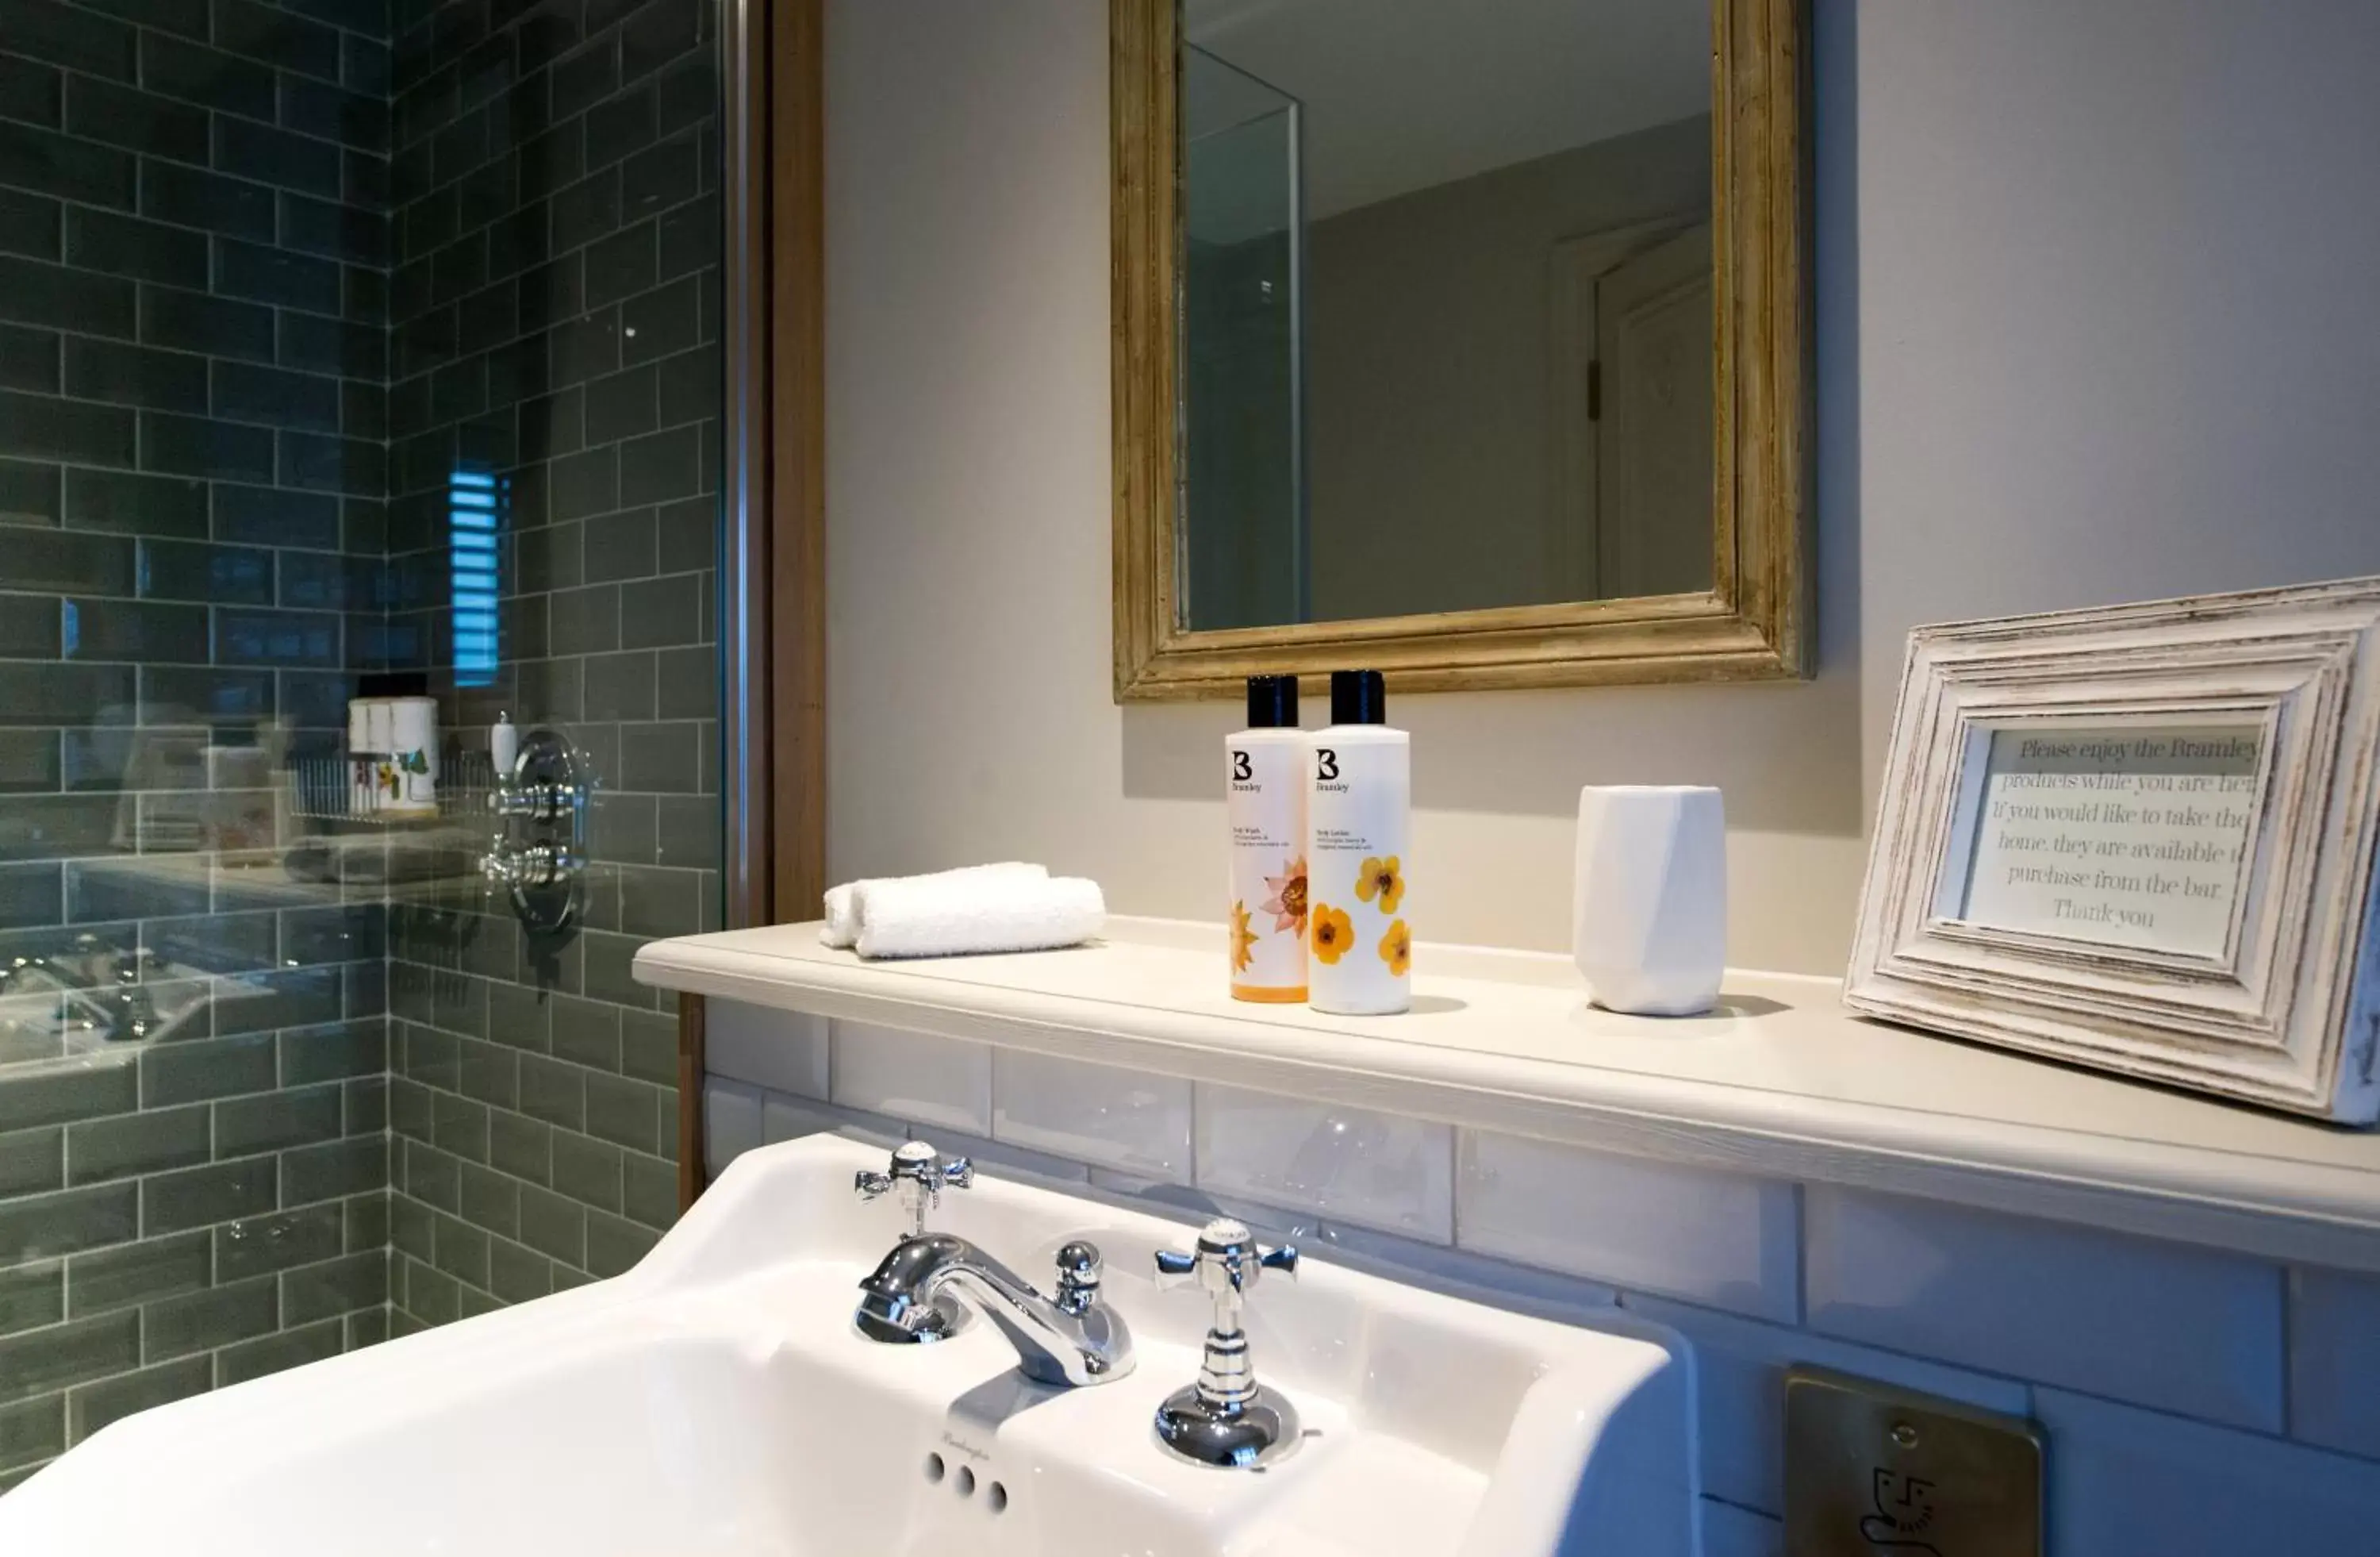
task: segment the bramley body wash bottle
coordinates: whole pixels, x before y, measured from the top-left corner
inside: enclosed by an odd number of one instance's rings
[[[1307,999],[1305,821],[1306,736],[1298,726],[1298,685],[1295,676],[1254,676],[1247,680],[1248,728],[1227,737],[1227,806],[1231,855],[1230,962],[1232,995],[1239,1000],[1295,1004]]]
[[[1377,671],[1342,671],[1331,677],[1331,724],[1312,736],[1312,768],[1307,809],[1310,918],[1309,1004],[1317,1010],[1340,1014],[1393,1014],[1410,1009],[1411,931],[1405,917],[1409,855],[1410,736],[1386,725],[1383,680]]]

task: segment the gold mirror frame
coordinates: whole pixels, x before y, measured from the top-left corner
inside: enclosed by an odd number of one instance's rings
[[[1118,702],[1227,697],[1246,676],[1361,664],[1384,670],[1400,691],[1805,678],[1814,662],[1813,533],[1807,448],[1810,381],[1805,151],[1803,129],[1806,0],[1714,0],[1713,145],[1715,271],[1713,588],[1706,592],[1223,630],[1190,630],[1177,608],[1182,537],[1177,520],[1178,346],[1177,0],[1111,0],[1114,691]]]

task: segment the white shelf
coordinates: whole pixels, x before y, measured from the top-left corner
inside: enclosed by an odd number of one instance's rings
[[[1792,1179],[1858,1186],[2252,1251],[2274,1258],[2380,1271],[2380,1136],[2289,1119],[1858,1019],[1843,1012],[1832,979],[1730,973],[1719,1013],[1680,1021],[1621,1016],[1590,1008],[1566,957],[1425,944],[1415,948],[1415,1011],[1394,1017],[1342,1017],[1228,998],[1221,930],[1181,921],[1115,918],[1103,943],[1063,952],[874,964],[820,946],[812,923],[658,941],[638,952],[634,975],[649,985],[1654,1157]]]

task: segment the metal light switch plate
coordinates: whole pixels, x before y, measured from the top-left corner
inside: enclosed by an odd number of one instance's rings
[[[2036,1424],[1828,1370],[1796,1367],[1786,1376],[1785,1462],[1786,1557],[2039,1557],[2044,1549],[2043,1516],[2044,1443]]]

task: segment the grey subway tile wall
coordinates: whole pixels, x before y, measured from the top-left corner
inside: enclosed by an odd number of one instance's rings
[[[715,578],[719,373],[715,0],[0,0],[0,1491],[121,1415],[625,1269],[674,1217],[675,1018],[626,975],[641,939],[714,927],[719,917]],[[565,934],[530,936],[478,883],[459,830],[363,841],[295,805],[291,769],[342,749],[347,700],[374,672],[426,676],[451,744],[479,745],[496,711],[563,731],[598,774],[584,914]],[[494,567],[499,631],[458,658],[450,503],[462,477],[502,494]]]
[[[388,403],[392,654],[430,673],[450,741],[478,746],[497,712],[559,730],[584,753],[596,777],[582,923],[561,937],[526,934],[498,902],[463,882],[391,909],[392,1327],[427,1325],[625,1270],[675,1217],[675,1010],[629,980],[628,961],[644,939],[716,927],[720,898],[715,632],[719,363],[715,0],[461,2],[439,6],[397,36],[392,167],[396,210]],[[500,649],[492,663],[457,663],[449,503],[457,475],[495,478],[504,501],[498,564]]]
[[[329,611],[292,611],[320,572],[385,567],[377,460],[325,458],[315,445],[378,447],[385,353],[371,310],[390,264],[382,108],[341,127],[346,142],[292,121],[285,96],[301,75],[331,85],[387,52],[385,20],[352,17],[360,32],[242,1],[91,8],[52,0],[0,0],[0,1488],[125,1413],[385,1334],[385,913],[378,890],[291,868],[305,833],[282,787],[289,762],[336,752],[355,673],[369,667],[344,599]]]

